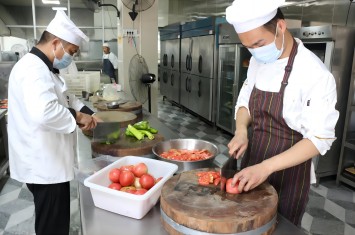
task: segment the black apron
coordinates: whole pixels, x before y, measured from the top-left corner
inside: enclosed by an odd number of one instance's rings
[[[252,122],[252,137],[246,154],[242,159],[242,168],[260,163],[265,159],[267,159],[287,150],[303,138],[301,134],[296,131],[291,129],[286,123],[282,115],[283,111],[283,104],[284,92],[287,85],[289,76],[292,70],[294,60],[297,53],[297,44],[294,40],[292,50],[285,71],[284,77],[279,92],[269,92],[260,90],[254,87],[250,97],[249,105]],[[308,161],[287,169],[275,172],[269,176],[268,181],[277,191],[279,197],[278,212],[286,218],[296,225],[300,224],[308,199],[308,195],[310,187],[310,176],[311,158]]]
[[[112,64],[109,59],[103,59],[103,73],[107,74],[110,78],[115,80],[117,83],[116,79],[115,72],[115,70]]]

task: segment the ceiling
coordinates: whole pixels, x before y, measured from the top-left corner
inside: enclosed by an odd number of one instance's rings
[[[54,4],[44,4],[43,5],[42,0],[34,0],[36,8],[37,7],[56,7],[60,6],[63,7],[67,7],[68,5],[68,1],[70,2],[70,6],[73,8],[87,8],[87,4],[95,4],[92,2],[96,2],[99,0],[58,0],[60,1],[60,5]],[[28,7],[32,6],[32,0],[1,0],[0,3],[1,4],[5,6],[23,6]],[[103,2],[108,3],[117,3],[117,0],[106,0]]]

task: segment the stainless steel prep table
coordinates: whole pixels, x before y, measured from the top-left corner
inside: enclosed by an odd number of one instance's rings
[[[139,220],[123,216],[95,207],[91,195],[89,188],[80,183],[78,185],[80,209],[82,225],[82,235],[95,235],[102,234],[109,235],[113,234],[118,235],[153,235],[168,234],[164,229],[160,221],[160,207],[159,202],[150,210],[146,216]],[[282,235],[286,234],[291,235],[306,235],[302,230],[283,218],[279,217],[277,226],[274,235]],[[166,125],[161,122],[156,118],[148,113],[144,112],[144,120],[148,120],[153,127],[157,128],[162,135],[167,139],[171,139],[178,138],[178,135],[170,130]],[[91,158],[91,150],[90,139],[79,132],[78,137],[78,162]]]

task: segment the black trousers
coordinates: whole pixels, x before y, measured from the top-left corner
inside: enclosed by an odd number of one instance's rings
[[[35,211],[35,229],[36,235],[69,235],[70,217],[70,186],[68,181],[63,183],[53,184],[27,184],[28,189],[31,191],[34,197]]]

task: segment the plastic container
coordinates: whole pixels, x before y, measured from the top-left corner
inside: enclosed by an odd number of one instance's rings
[[[101,156],[99,157],[82,161],[78,164],[77,162],[74,166],[74,169],[75,179],[79,182],[83,184],[85,179],[102,169],[107,166],[111,164],[118,159],[116,158],[118,157]]]
[[[142,219],[157,202],[160,196],[163,184],[177,171],[178,167],[176,164],[169,163],[162,161],[141,157],[131,156],[126,156],[116,161],[84,180],[84,185],[90,188],[93,200],[96,207],[115,213],[137,219]],[[110,170],[114,168],[119,168],[124,165],[133,165],[142,162],[144,162],[148,167],[148,172],[156,178],[161,177],[163,178],[143,195],[136,195],[111,189],[107,187],[111,183],[108,177]]]
[[[90,93],[92,93],[100,89],[100,72],[98,71],[89,71],[87,72],[79,72],[76,74],[66,74],[60,75],[65,79],[68,90],[68,91],[77,96],[81,96],[82,95],[82,91],[86,91]]]

